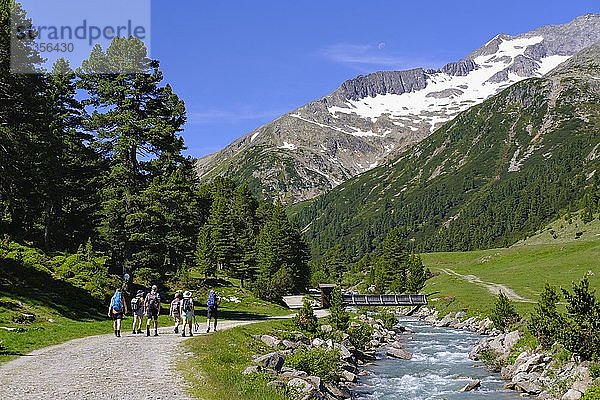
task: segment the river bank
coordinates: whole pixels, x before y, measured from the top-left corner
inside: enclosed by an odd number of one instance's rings
[[[469,352],[469,358],[476,361],[484,361],[490,369],[501,374],[504,383],[503,387],[522,394],[548,400],[579,400],[594,381],[590,375],[590,362],[581,362],[575,358],[564,360],[557,360],[556,353],[544,351],[540,348],[531,349],[523,344],[523,339],[519,331],[503,332],[493,329],[491,320],[487,318],[482,320],[473,317],[466,319],[466,313],[450,313],[440,319],[438,312],[433,309],[425,307],[417,312],[414,317],[437,327],[445,327],[473,332],[484,335]]]
[[[412,354],[412,359],[404,361],[388,359],[384,352],[380,352],[374,365],[367,366],[368,375],[362,376],[353,391],[357,400],[394,400],[400,398],[408,400],[425,399],[464,399],[466,395],[460,389],[474,384],[479,387],[468,394],[468,398],[475,400],[483,399],[514,400],[521,398],[518,393],[504,389],[502,380],[499,374],[490,372],[479,362],[469,359],[469,352],[480,340],[479,335],[471,332],[435,326],[414,318],[400,318],[400,324],[413,332],[409,336],[404,348]]]

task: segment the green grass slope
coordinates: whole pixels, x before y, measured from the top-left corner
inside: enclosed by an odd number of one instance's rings
[[[0,362],[6,361],[41,347],[59,343],[75,338],[96,334],[110,332],[111,322],[107,320],[104,297],[109,293],[102,292],[102,288],[110,285],[111,280],[108,276],[103,284],[98,283],[98,274],[75,273],[71,270],[67,273],[64,268],[93,266],[98,269],[102,266],[82,261],[79,255],[49,257],[36,250],[12,243],[1,243],[0,248]],[[91,291],[85,288],[86,282],[95,289]],[[66,272],[63,277],[60,272]]]
[[[435,275],[427,284],[423,292],[432,294],[429,299],[431,304],[442,312],[466,310],[473,314],[487,315],[492,310],[496,297],[489,289],[494,284],[504,285],[526,300],[537,301],[546,283],[570,289],[572,281],[578,281],[585,276],[589,278],[591,288],[600,288],[600,223],[596,220],[585,225],[578,217],[573,217],[570,223],[563,218],[552,223],[536,235],[509,248],[492,249],[480,251],[423,254],[423,262]],[[526,312],[531,311],[534,304],[530,302],[518,301],[513,302],[519,311]],[[449,270],[457,274],[448,274]]]

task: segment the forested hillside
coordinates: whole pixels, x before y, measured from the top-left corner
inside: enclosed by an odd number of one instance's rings
[[[509,245],[532,233],[564,211],[583,208],[588,221],[598,209],[600,181],[597,171],[600,133],[600,45],[595,45],[579,54],[545,78],[534,78],[518,83],[483,103],[466,111],[393,161],[349,181],[323,196],[291,209],[317,256],[336,245],[341,246],[344,259],[355,260],[379,247],[387,231],[399,226],[405,239],[414,239],[415,248],[425,251],[444,251],[478,249]]]
[[[191,159],[182,155],[185,147],[181,132],[186,119],[185,104],[164,80],[159,61],[150,59],[143,43],[135,38],[115,38],[107,49],[96,46],[80,68],[73,71],[66,60],[58,60],[51,71],[42,70],[41,58],[31,43],[16,41],[28,58],[28,68],[40,73],[24,75],[10,73],[10,12],[13,7],[25,27],[30,25],[25,12],[13,0],[0,0],[0,237],[6,245],[15,242],[42,249],[49,254],[73,253],[85,244],[95,251],[99,266],[119,275],[128,272],[141,282],[163,282],[199,265],[207,277],[214,276],[217,270],[260,286],[257,290],[263,297],[277,300],[283,294],[304,290],[308,278],[306,246],[279,206],[261,203],[244,187],[238,187],[231,181],[219,179],[200,187]]]

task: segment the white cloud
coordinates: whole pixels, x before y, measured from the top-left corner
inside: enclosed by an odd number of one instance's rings
[[[250,107],[236,107],[227,109],[223,108],[209,108],[198,110],[193,110],[188,112],[188,124],[200,124],[223,123],[229,122],[234,123],[242,121],[251,121],[256,120],[271,119],[283,114],[289,110],[257,110]]]
[[[319,50],[319,54],[325,58],[331,61],[347,65],[357,69],[362,69],[373,70],[377,68],[386,69],[405,69],[417,67],[434,67],[440,64],[439,60],[430,60],[413,57],[389,51],[386,42],[380,42],[376,44],[361,44],[339,43],[326,46]]]

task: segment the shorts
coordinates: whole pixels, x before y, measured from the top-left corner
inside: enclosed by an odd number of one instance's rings
[[[216,320],[218,315],[218,312],[216,307],[208,307],[207,313],[207,317],[208,319],[213,318]]]
[[[111,319],[114,320],[123,319],[123,312],[116,313],[112,312],[111,313]]]
[[[133,314],[134,316],[139,318],[143,318],[144,314],[144,312],[142,308],[139,309],[134,311]]]
[[[187,311],[182,314],[183,318],[183,320],[187,322],[191,322],[193,320],[194,316],[194,311]]]
[[[157,320],[158,318],[158,310],[154,310],[150,309],[146,311],[146,316],[148,319],[152,319]]]

